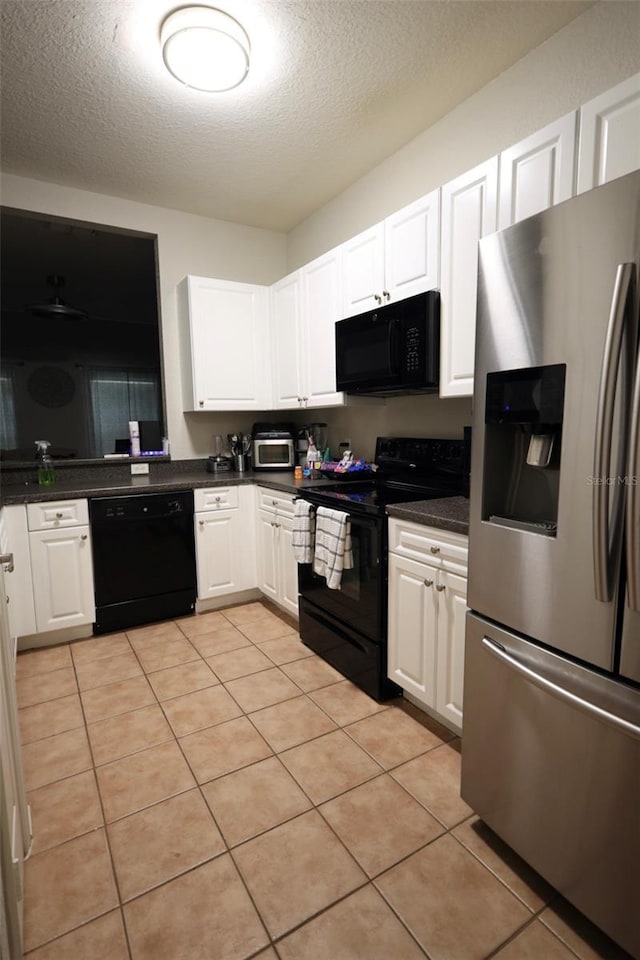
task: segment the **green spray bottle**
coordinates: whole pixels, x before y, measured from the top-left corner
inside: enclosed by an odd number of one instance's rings
[[[52,485],[55,481],[55,472],[52,460],[49,455],[48,450],[51,445],[49,441],[43,440],[35,441],[37,453],[38,469],[38,483],[41,485]]]

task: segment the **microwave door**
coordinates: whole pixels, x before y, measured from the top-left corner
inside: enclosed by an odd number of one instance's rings
[[[392,386],[398,379],[398,363],[397,358],[398,348],[397,321],[390,317],[381,318],[375,312],[339,322],[336,326],[336,360],[337,390],[365,389],[372,386]]]

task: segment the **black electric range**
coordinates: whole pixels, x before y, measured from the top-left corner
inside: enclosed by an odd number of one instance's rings
[[[468,495],[468,444],[466,440],[379,437],[376,443],[375,470],[370,479],[343,479],[301,492],[300,496],[316,507],[323,506],[344,511],[349,516],[353,555],[353,568],[343,571],[340,589],[329,589],[324,578],[314,572],[312,564],[299,565],[300,634],[304,643],[378,701],[401,694],[400,688],[387,678],[387,519],[385,509],[390,504],[464,495]]]

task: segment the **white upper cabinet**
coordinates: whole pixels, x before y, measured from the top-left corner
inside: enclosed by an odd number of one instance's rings
[[[453,180],[442,188],[441,303],[440,397],[471,396],[473,392],[477,276],[478,270],[478,242],[481,237],[496,231],[497,222],[498,158],[494,157]]]
[[[337,247],[271,286],[271,301],[274,365],[274,401],[276,409],[285,409],[344,405],[345,395],[336,391],[335,370],[335,324],[340,315],[341,250]]]
[[[304,407],[321,407],[341,405],[345,404],[345,394],[336,391],[335,334],[335,324],[341,317],[341,274],[342,254],[340,248],[335,248],[306,265],[302,269],[302,298],[303,324],[302,379]]]
[[[438,286],[439,266],[439,191],[435,190],[343,244],[342,250],[343,266],[343,317],[356,315],[393,300],[399,300]]]
[[[576,113],[571,113],[530,136],[500,154],[498,230],[505,228],[571,197],[574,192],[574,176],[576,129]]]
[[[187,276],[178,287],[180,316],[184,407],[186,411],[243,410],[263,410],[272,407],[272,393],[269,318],[269,292],[266,286],[191,276]]]
[[[273,347],[274,399],[275,407],[279,409],[295,408],[303,405],[302,373],[304,328],[302,313],[302,286],[301,271],[299,269],[271,286],[271,312]]]
[[[581,193],[640,168],[640,74],[636,74],[583,106],[580,111],[580,139],[578,159],[577,192]]]

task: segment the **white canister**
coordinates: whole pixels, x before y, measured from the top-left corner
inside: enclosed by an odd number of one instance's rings
[[[139,425],[138,421],[129,421],[129,430],[131,449],[131,456],[140,456],[140,446]]]

